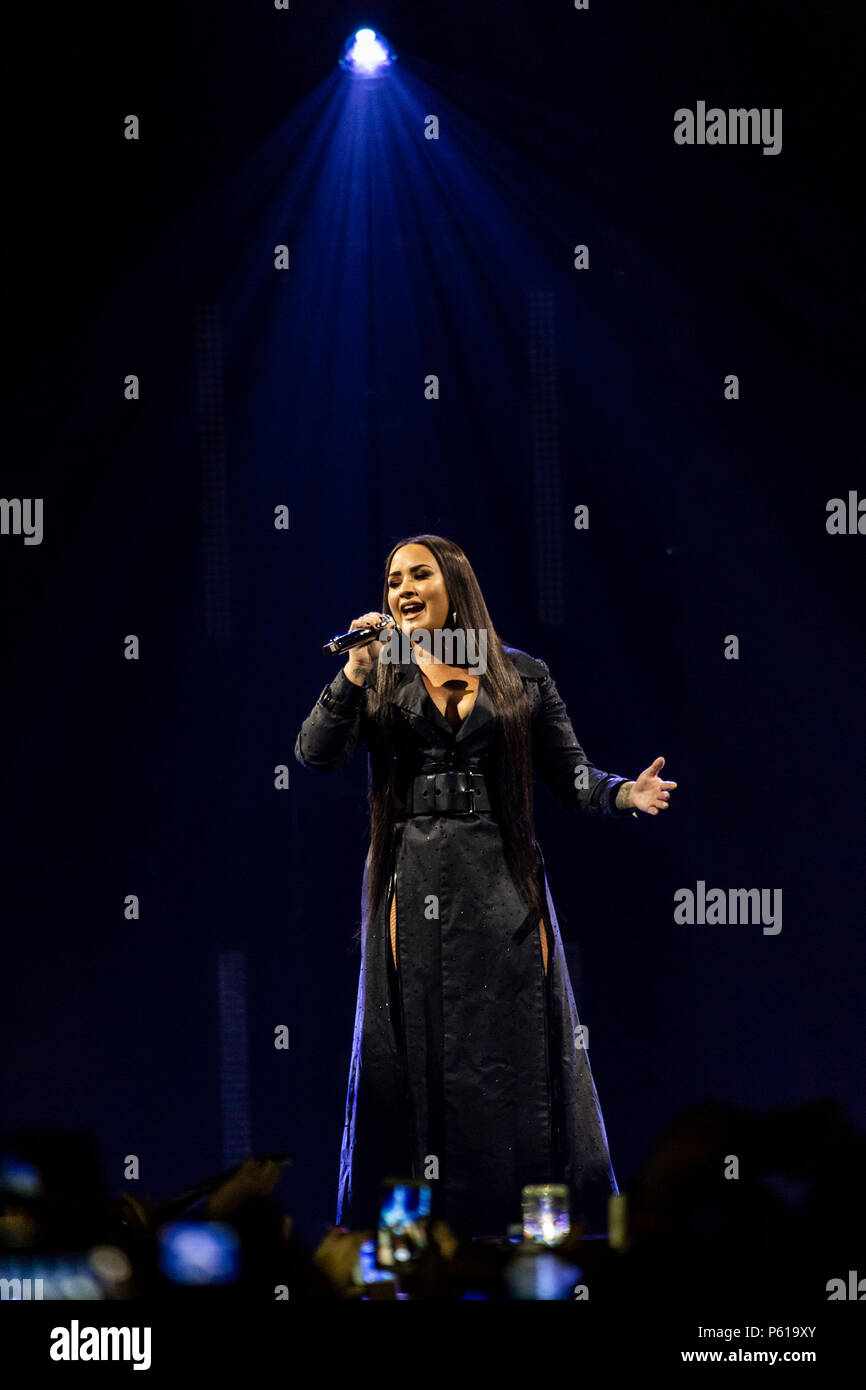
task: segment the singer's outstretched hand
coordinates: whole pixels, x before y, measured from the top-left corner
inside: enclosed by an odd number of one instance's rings
[[[678,787],[675,781],[662,781],[658,775],[665,762],[664,756],[656,758],[650,766],[641,773],[631,787],[631,807],[656,816],[660,810],[669,808],[669,791]]]

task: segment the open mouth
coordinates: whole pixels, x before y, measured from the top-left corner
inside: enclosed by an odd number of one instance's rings
[[[405,605],[402,609],[402,615],[409,617],[414,616],[423,611],[424,605],[423,603],[413,601]]]

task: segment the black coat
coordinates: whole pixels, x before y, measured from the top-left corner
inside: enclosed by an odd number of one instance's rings
[[[520,1218],[520,1188],[530,1182],[565,1181],[571,1190],[572,1216],[594,1234],[606,1231],[607,1198],[617,1191],[602,1116],[580,1029],[557,920],[539,848],[539,868],[547,907],[548,969],[545,977],[538,927],[507,869],[499,825],[489,812],[396,818],[389,849],[388,889],[364,933],[340,1172],[337,1222],[357,1228],[377,1225],[380,1180],[385,1177],[433,1178],[434,1207],[459,1234],[496,1235]],[[580,746],[546,664],[508,647],[531,708],[533,768],[567,809],[628,819],[613,803],[623,778],[595,769]],[[438,710],[414,661],[397,666],[393,730],[398,768],[417,769],[421,759],[478,766],[488,780],[496,774],[490,755],[497,715],[482,678],[470,713],[455,729]],[[361,744],[379,736],[366,711],[367,687],[354,685],[341,671],[323,692],[298,734],[294,755],[306,768],[339,771]],[[392,966],[389,920],[391,891],[397,893],[397,971]],[[584,779],[574,777],[578,764],[586,764]]]

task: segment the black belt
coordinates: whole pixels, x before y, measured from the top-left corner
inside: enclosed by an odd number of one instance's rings
[[[402,819],[425,814],[468,814],[491,811],[491,803],[483,774],[462,768],[450,768],[423,772],[416,775],[400,793],[395,794],[395,819]]]

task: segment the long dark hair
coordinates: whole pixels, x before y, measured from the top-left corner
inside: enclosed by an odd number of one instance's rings
[[[442,573],[450,607],[456,614],[453,628],[487,632],[486,671],[481,677],[497,713],[496,743],[486,776],[493,814],[499,823],[509,873],[539,919],[544,914],[534,833],[530,713],[521,679],[493,626],[478,580],[464,551],[455,543],[438,535],[421,534],[407,537],[395,543],[385,562],[382,611],[389,612],[388,578],[394,554],[404,545],[425,545],[434,555]],[[370,856],[367,872],[363,926],[371,919],[385,892],[394,815],[393,798],[394,756],[390,725],[393,714],[389,701],[395,687],[396,665],[380,661],[372,673],[366,711],[379,732],[369,745],[367,798],[370,816]]]

